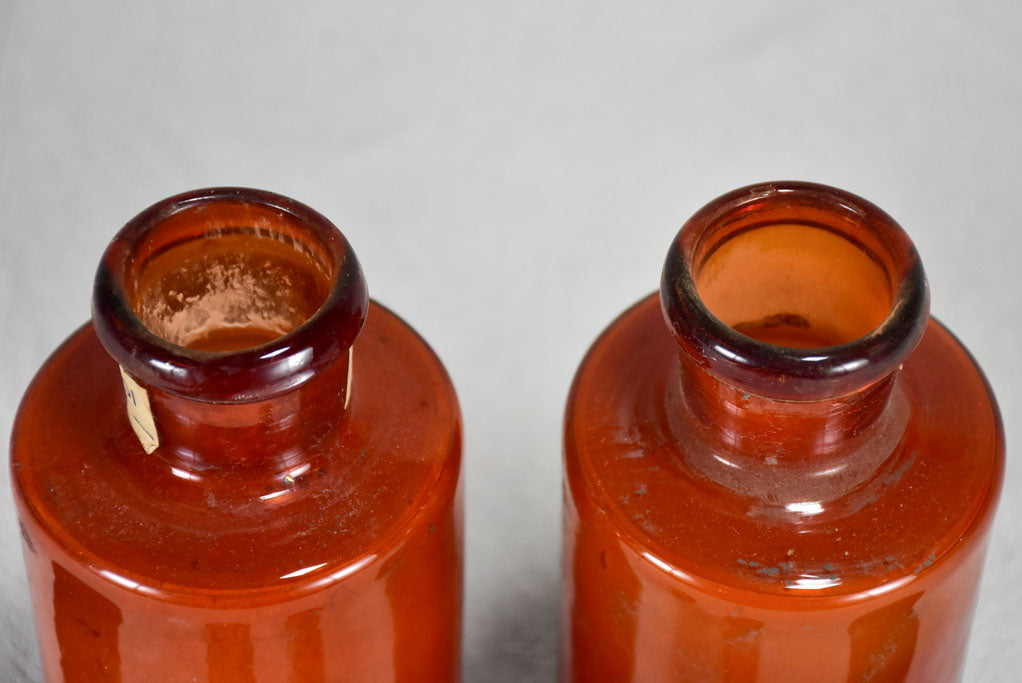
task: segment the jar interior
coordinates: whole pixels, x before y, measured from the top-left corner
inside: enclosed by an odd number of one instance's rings
[[[814,225],[779,223],[752,227],[732,233],[705,253],[693,272],[696,289],[704,305],[720,320],[738,332],[767,344],[793,348],[813,348],[839,345],[865,336],[878,327],[890,312],[894,297],[891,279],[885,269],[867,250],[838,232]]]
[[[156,227],[135,262],[133,282],[127,297],[137,317],[152,333],[173,344],[200,351],[231,352],[256,347],[283,336],[311,318],[329,296],[332,279],[325,253],[290,217],[248,204],[239,203],[220,207],[205,206],[185,210]]]

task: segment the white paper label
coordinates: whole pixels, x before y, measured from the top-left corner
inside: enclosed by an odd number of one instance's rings
[[[349,347],[349,352],[345,394],[344,401],[344,409],[347,409],[351,396],[352,383],[353,363],[353,347]]]
[[[120,371],[125,392],[127,413],[129,421],[144,450],[148,454],[152,453],[159,445],[158,435],[152,413],[147,391],[127,374],[121,367]]]

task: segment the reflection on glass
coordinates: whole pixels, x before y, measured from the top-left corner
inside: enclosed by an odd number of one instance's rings
[[[292,683],[322,683],[325,679],[325,659],[322,634],[320,624],[322,608],[316,608],[297,613],[287,618],[285,626],[291,664],[290,679]]]
[[[254,673],[254,651],[250,625],[235,623],[210,623],[205,626],[207,649],[207,675],[210,683],[254,683],[256,679]]]
[[[851,641],[851,654],[848,681],[902,681],[908,673],[915,652],[919,627],[919,618],[913,607],[921,596],[921,591],[865,615],[852,622],[848,630]]]
[[[107,682],[114,683],[121,681],[121,663],[118,644],[118,630],[122,622],[121,610],[112,602],[74,576],[60,565],[54,561],[53,601],[56,633],[61,655],[61,669],[66,682],[71,683]]]

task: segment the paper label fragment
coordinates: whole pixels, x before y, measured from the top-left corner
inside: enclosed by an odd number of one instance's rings
[[[123,368],[119,368],[125,392],[127,414],[129,421],[145,452],[150,455],[159,445],[159,440],[146,389],[139,384],[125,372]]]

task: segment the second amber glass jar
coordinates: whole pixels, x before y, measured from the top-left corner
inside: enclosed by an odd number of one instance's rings
[[[643,299],[614,322],[594,344],[576,375],[566,411],[562,678],[577,681],[771,681],[821,683],[862,680],[935,682],[959,680],[988,536],[1003,474],[1003,436],[998,410],[988,385],[966,350],[928,312],[927,284],[915,250],[899,226],[876,206],[847,192],[808,183],[773,183],[739,189],[708,204],[685,225],[667,256],[660,295]]]
[[[361,269],[348,243],[324,217],[291,199],[255,190],[220,188],[187,193],[158,203],[128,223],[109,246],[97,273],[92,324],[80,328],[47,361],[24,396],[12,438],[12,472],[45,678],[49,681],[449,681],[459,678],[462,585],[461,426],[454,390],[439,360],[409,326],[368,297]]]

